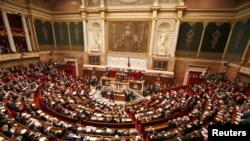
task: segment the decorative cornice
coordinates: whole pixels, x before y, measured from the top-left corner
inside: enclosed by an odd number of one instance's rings
[[[97,9],[101,12],[105,12],[106,10],[106,8],[104,7],[100,7]]]
[[[176,6],[176,10],[184,10],[188,8],[185,6]]]
[[[153,10],[158,10],[162,7],[160,6],[150,6],[150,9]]]
[[[4,61],[15,60],[19,60],[25,58],[38,58],[39,56],[38,52],[32,52],[30,53],[19,53],[9,54],[5,54],[1,55],[0,61]]]
[[[177,20],[182,20],[183,15],[183,11],[187,9],[187,7],[183,6],[176,6],[177,14]]]
[[[157,14],[158,10],[162,7],[158,6],[152,6],[150,7],[153,13],[152,14],[151,20],[157,20]]]

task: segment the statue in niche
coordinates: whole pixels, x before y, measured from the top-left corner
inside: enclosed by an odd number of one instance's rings
[[[92,40],[92,45],[91,50],[94,51],[99,51],[100,49],[100,33],[99,35],[98,31],[94,31],[96,32],[93,32],[92,37],[93,35]]]
[[[159,37],[160,39],[159,40],[158,53],[156,54],[161,55],[165,55],[166,53],[166,46],[167,38],[167,34],[168,33],[164,32],[160,34]]]

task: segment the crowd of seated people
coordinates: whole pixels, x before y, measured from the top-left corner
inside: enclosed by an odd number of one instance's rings
[[[198,140],[202,141],[206,139],[208,125],[215,124],[248,124],[250,120],[249,100],[238,87],[236,83],[225,80],[221,77],[214,74],[210,74],[205,76],[206,81],[200,84],[193,84],[189,86],[181,87],[175,89],[171,88],[166,90],[156,88],[153,86],[147,89],[148,93],[144,99],[133,102],[129,102],[125,105],[117,105],[114,103],[106,103],[93,98],[90,87],[91,83],[85,83],[91,80],[77,77],[67,76],[62,72],[58,72],[52,63],[43,63],[39,62],[36,64],[32,64],[27,67],[21,65],[0,70],[1,81],[0,85],[0,98],[3,112],[0,123],[1,133],[5,138],[13,138],[17,140],[103,140],[107,139],[112,140],[142,140],[140,137],[140,132],[144,132],[144,140]],[[104,123],[110,123],[114,126],[125,123],[133,124],[134,128],[99,127]],[[83,125],[89,122],[96,122],[99,126]],[[64,120],[60,117],[68,117],[68,119],[75,119],[74,122]],[[48,109],[61,116],[50,115]],[[44,110],[38,103],[45,105]]]
[[[89,91],[89,86],[88,86],[73,79],[74,80],[65,80],[69,78],[64,78],[63,81],[59,81],[54,84],[53,83],[49,84],[46,84],[46,88],[49,91],[44,91],[43,96],[43,102],[48,106],[58,112],[64,115],[69,116],[73,118],[77,118],[78,120],[79,116],[82,119],[94,121],[118,123],[129,122],[128,116],[125,112],[121,110],[123,106],[114,104],[115,105],[109,105],[109,103],[104,103],[100,101],[98,101],[92,98]]]
[[[228,124],[244,124],[249,123],[249,107],[245,105],[249,105],[248,98],[243,95],[237,87],[238,86],[234,83],[220,78],[222,77],[218,77],[214,76],[210,76],[206,79],[207,81],[201,84],[195,84],[191,86],[195,96],[192,97],[194,103],[192,103],[193,106],[193,110],[188,116],[189,119],[196,117],[194,122],[198,125],[194,127],[194,123],[189,122],[178,126],[180,122],[184,122],[179,117],[170,121],[168,121],[167,125],[163,131],[158,130],[160,125],[156,125],[155,127],[150,126],[150,128],[147,128],[148,134],[148,138],[151,140],[169,140],[167,139],[174,140],[172,139],[179,140],[196,140],[196,137],[199,136],[199,140],[203,141],[207,136],[207,129],[208,125],[213,124],[217,124],[221,125]],[[243,104],[244,102],[244,110],[239,109]],[[246,118],[242,113],[246,112]],[[203,103],[200,105],[198,104]]]
[[[20,44],[22,45],[16,44],[16,51],[20,53],[28,52],[27,46],[25,45],[24,45]]]
[[[3,39],[1,43],[2,43],[0,46],[0,54],[7,54],[12,53],[11,48],[10,50],[9,42],[5,39]]]
[[[1,100],[4,100],[8,113],[14,121],[21,125],[29,135],[35,135],[43,139],[45,138],[49,140],[59,139],[66,140],[89,140],[89,138],[96,140],[102,138],[116,140],[126,139],[127,140],[134,140],[134,137],[139,135],[136,130],[132,128],[126,128],[122,129],[112,128],[109,129],[85,126],[72,123],[68,123],[50,115],[49,114],[37,109],[37,103],[34,102],[37,96],[34,96],[38,88],[42,88],[43,92],[50,93],[49,99],[60,100],[61,104],[65,102],[65,105],[58,106],[57,108],[61,110],[66,110],[71,113],[75,113],[75,108],[70,109],[69,107],[77,105],[79,109],[81,103],[83,108],[88,108],[87,105],[91,108],[96,111],[92,113],[92,116],[96,115],[103,110],[107,112],[115,112],[108,115],[119,115],[124,116],[124,112],[117,110],[121,107],[106,105],[98,101],[93,100],[90,96],[85,96],[85,91],[89,91],[85,87],[84,83],[79,82],[83,80],[70,77],[62,77],[60,73],[55,73],[53,68],[48,64],[43,64],[39,63],[30,65],[29,68],[23,68],[23,66],[19,66],[7,69],[0,69],[3,73],[1,76]],[[46,103],[46,106],[54,103],[51,101]],[[6,130],[6,126],[3,126],[3,134]],[[74,89],[79,86],[81,85],[81,89]],[[74,85],[67,86],[68,82],[69,83]],[[12,91],[14,87],[16,87],[16,91]],[[25,140],[23,137],[18,140]],[[85,111],[87,109],[81,109],[81,111]],[[85,97],[88,101],[84,101]],[[9,136],[13,138],[13,134]],[[46,69],[42,68],[46,66]],[[61,98],[57,97],[61,95]],[[34,139],[38,141],[38,138]],[[43,70],[43,73],[40,71]]]
[[[188,92],[182,89],[178,90],[179,91],[172,90],[169,92],[160,92],[160,91],[152,93],[150,96],[148,96],[143,100],[138,103],[130,103],[126,106],[131,108],[127,108],[135,117],[137,119],[142,122],[147,122],[152,120],[156,120],[161,118],[165,118],[166,116],[174,114],[176,112],[180,112],[183,107],[187,106],[190,101],[191,97],[189,96]]]
[[[0,54],[6,54],[13,53],[10,48],[8,41],[7,42],[4,38],[4,40],[2,40],[2,44],[0,46]],[[15,47],[16,47],[16,51],[20,53],[28,52],[27,47],[26,45],[22,44],[16,44]]]

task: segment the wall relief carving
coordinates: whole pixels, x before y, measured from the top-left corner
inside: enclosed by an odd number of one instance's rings
[[[172,37],[173,38],[172,28],[173,29],[172,25],[167,22],[162,22],[164,23],[161,23],[158,27],[156,35],[156,39],[155,54],[158,55],[167,55],[169,52],[170,47],[172,42],[171,41]]]
[[[112,56],[107,56],[107,66],[113,68],[118,68],[116,67],[122,68],[135,69],[142,70],[146,70],[147,68],[147,59],[141,58],[131,58],[130,56],[130,67],[128,67],[128,57],[124,57]]]
[[[89,27],[88,32],[88,43],[89,51],[92,52],[97,52],[101,51],[101,45],[102,43],[101,38],[102,40],[101,36],[102,38],[102,32],[100,23],[96,22],[92,22]]]

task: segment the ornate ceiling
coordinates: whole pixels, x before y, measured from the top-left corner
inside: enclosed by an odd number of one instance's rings
[[[85,1],[85,4],[87,7],[90,6],[90,3],[95,3],[99,6],[100,0],[22,0],[27,3],[31,3],[44,8],[49,9],[53,11],[75,11],[79,9],[82,2],[83,1]],[[182,0],[184,1],[187,8],[194,9],[219,9],[223,8],[227,9],[228,8],[234,8],[244,3],[246,3],[250,1],[248,0]],[[146,4],[144,5],[152,4],[154,0],[129,0],[125,2],[123,1],[125,0],[107,0],[105,1],[106,5],[132,5],[139,4],[141,5]],[[159,3],[169,3],[178,2],[178,0],[159,0]]]

